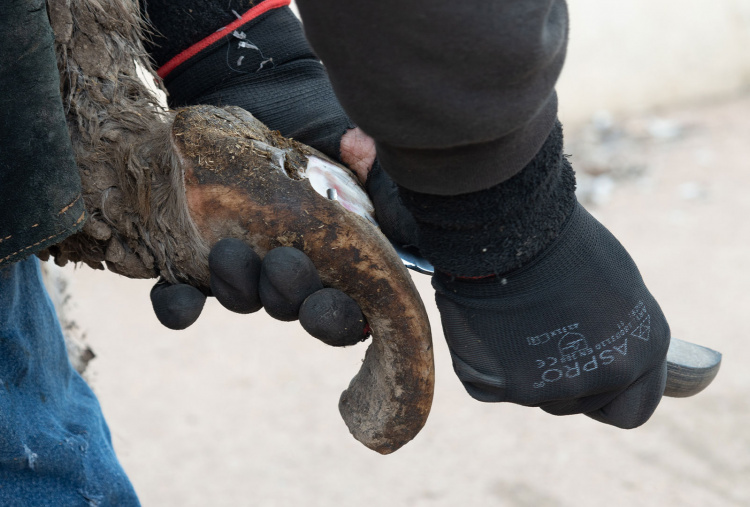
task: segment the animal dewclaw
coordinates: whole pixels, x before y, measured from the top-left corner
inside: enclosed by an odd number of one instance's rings
[[[79,261],[135,278],[164,277],[167,281],[188,283],[205,288],[208,284],[207,258],[210,247],[222,237],[240,238],[255,248],[261,256],[275,246],[293,246],[305,251],[319,269],[323,283],[348,293],[359,305],[372,327],[373,338],[360,371],[340,398],[339,409],[353,436],[379,453],[391,453],[413,438],[425,423],[432,401],[434,372],[429,325],[422,302],[410,278],[393,249],[377,228],[360,216],[344,209],[345,200],[333,201],[315,192],[305,175],[310,157],[325,158],[310,148],[277,135],[240,108],[195,107],[176,112],[163,109],[142,81],[143,70],[153,73],[141,42],[143,30],[137,3],[131,0],[48,0],[48,10],[55,35],[63,100],[89,218],[83,230],[39,255],[54,256],[57,263]]]

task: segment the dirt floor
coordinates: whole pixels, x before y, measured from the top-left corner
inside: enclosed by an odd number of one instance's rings
[[[358,368],[366,346],[343,350],[330,349],[306,335],[296,323],[279,323],[264,315],[236,316],[210,301],[197,325],[178,333],[162,328],[153,315],[148,297],[151,282],[133,281],[82,267],[73,273],[79,320],[97,357],[90,365],[88,376],[103,405],[117,451],[145,506],[252,506],[277,507],[358,505],[377,507],[424,506],[538,506],[750,506],[750,362],[750,345],[745,334],[750,306],[750,169],[750,95],[731,101],[663,113],[659,119],[638,117],[618,124],[630,163],[617,156],[598,166],[575,152],[572,160],[596,176],[581,179],[591,191],[581,197],[629,250],[670,322],[674,336],[720,350],[725,355],[722,370],[710,389],[691,399],[665,399],[648,425],[633,431],[616,430],[581,416],[557,418],[537,410],[502,404],[481,404],[468,397],[453,374],[427,276],[415,275],[434,324],[437,382],[433,413],[419,437],[392,456],[375,455],[351,438],[337,411],[338,397]]]

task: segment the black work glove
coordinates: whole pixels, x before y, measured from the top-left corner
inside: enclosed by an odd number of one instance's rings
[[[223,306],[234,312],[245,314],[256,312],[263,306],[271,317],[284,321],[291,321],[299,319],[304,328],[312,335],[333,346],[351,345],[366,338],[366,321],[355,301],[341,291],[323,287],[319,275],[312,262],[302,251],[293,248],[282,247],[271,250],[263,260],[245,243],[236,239],[228,238],[219,241],[211,250],[209,257],[210,281],[211,292]],[[170,329],[184,329],[196,321],[202,310],[207,297],[193,286],[182,284],[171,285],[162,281],[156,284],[150,294],[155,313],[160,322]]]
[[[484,402],[509,402],[541,408],[554,415],[585,414],[601,422],[629,429],[643,424],[657,408],[666,384],[666,355],[671,333],[660,308],[645,286],[635,264],[620,243],[575,200],[575,177],[562,151],[562,130],[558,123],[537,156],[520,173],[504,183],[480,192],[450,197],[426,195],[400,189],[407,206],[417,218],[421,251],[439,270],[433,278],[437,304],[456,373],[470,395]]]
[[[530,263],[514,271],[480,280],[459,280],[440,273],[433,278],[438,307],[456,372],[469,393],[480,401],[504,401],[539,407],[555,416],[583,413],[599,421],[625,428],[633,428],[646,422],[656,408],[664,391],[666,379],[666,356],[670,335],[669,327],[658,305],[646,288],[635,264],[620,243],[599,223],[579,205],[556,241]]]
[[[151,0],[147,5],[148,15],[156,30],[166,36],[162,46],[150,46],[169,93],[169,103],[173,107],[201,104],[223,106],[234,105],[246,109],[272,129],[309,145],[340,161],[341,136],[354,127],[336,100],[324,69],[307,44],[299,22],[288,8],[274,8],[255,17],[245,14],[246,22],[230,30],[216,41],[201,49],[185,60],[182,46],[199,42],[184,38],[203,22],[208,31],[204,35],[211,37],[217,28],[234,20],[217,19],[217,25],[206,24],[206,19],[219,16],[207,2],[186,1],[179,4],[162,0]],[[367,337],[368,328],[361,311],[353,300],[341,291],[323,288],[316,269],[303,252],[290,248],[278,248],[268,253],[262,263],[255,252],[238,240],[222,240],[212,248],[209,259],[212,293],[222,305],[235,312],[250,313],[264,307],[272,317],[282,320],[298,320],[309,333],[330,345],[350,345]],[[156,315],[163,324],[172,329],[185,329],[198,318],[205,302],[205,294],[188,285],[159,282],[152,291],[151,297]],[[267,3],[262,1],[255,10]],[[179,15],[190,10],[190,15]],[[173,58],[179,52],[183,57]]]

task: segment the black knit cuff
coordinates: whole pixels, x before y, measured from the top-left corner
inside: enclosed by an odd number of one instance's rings
[[[479,277],[501,274],[522,266],[530,261],[556,238],[575,208],[575,176],[569,162],[563,154],[562,126],[557,122],[540,150],[521,172],[505,182],[482,191],[453,196],[443,196],[419,193],[400,187],[402,200],[417,220],[420,251],[439,271],[460,277]]]

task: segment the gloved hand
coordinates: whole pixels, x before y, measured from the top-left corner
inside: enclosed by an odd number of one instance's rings
[[[168,91],[170,106],[175,107],[197,104],[234,105],[245,108],[271,128],[311,146],[350,166],[367,186],[375,189],[376,203],[386,204],[386,228],[397,233],[401,228],[390,218],[393,213],[406,213],[399,202],[396,187],[378,167],[371,171],[375,157],[375,143],[352,124],[336,100],[324,69],[307,44],[298,21],[287,7],[259,10],[270,1],[262,2],[245,13],[243,25],[228,30],[225,36],[206,46],[201,42],[185,51],[184,33],[191,33],[192,26],[176,26],[216,16],[214,12],[202,12],[206,3],[185,2],[176,8],[196,11],[189,16],[177,16],[172,2],[154,1],[147,3],[148,15],[158,32],[168,36],[159,46],[150,46]],[[310,334],[331,345],[348,345],[365,339],[369,328],[355,302],[341,291],[323,288],[316,270],[304,253],[290,248],[272,250],[261,262],[257,254],[239,241],[223,240],[213,247],[209,260],[212,293],[222,305],[235,312],[250,313],[264,306],[270,315],[281,320],[298,319]],[[197,320],[205,302],[205,294],[188,285],[160,282],[152,289],[151,298],[158,320],[171,329],[184,329]],[[207,25],[210,38],[216,38],[215,27]],[[394,199],[398,206],[389,205]],[[251,11],[263,12],[256,16]]]
[[[537,407],[556,415],[583,413],[599,421],[625,428],[633,428],[646,422],[656,408],[664,391],[666,379],[666,356],[670,335],[669,327],[658,305],[647,289],[635,265],[625,250],[609,232],[579,205],[558,238],[535,260],[517,270],[480,280],[461,280],[438,273],[433,280],[445,335],[452,354],[455,371],[470,394],[480,401],[506,401]]]
[[[537,156],[520,173],[504,183],[480,192],[450,197],[421,194],[401,189],[406,204],[417,219],[421,252],[438,270],[433,279],[437,304],[456,373],[471,397],[487,402],[506,402],[539,407],[554,415],[585,414],[601,422],[629,429],[643,424],[657,408],[666,384],[666,355],[671,334],[663,313],[646,287],[632,259],[618,241],[576,201],[574,173],[562,152],[562,130],[558,123]]]
[[[301,251],[293,248],[283,247],[272,250],[262,259],[245,243],[236,239],[228,238],[219,241],[211,250],[209,257],[210,283],[211,292],[223,306],[232,311],[244,314],[255,312],[264,306],[269,315],[284,322],[299,319],[305,329],[312,335],[333,346],[350,345],[362,340],[367,336],[364,316],[355,301],[341,291],[323,288],[319,275],[310,259]],[[169,329],[184,329],[196,321],[204,306],[206,296],[195,287],[185,284],[170,285],[162,281],[156,284],[151,291],[151,299],[157,318]]]

